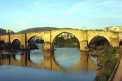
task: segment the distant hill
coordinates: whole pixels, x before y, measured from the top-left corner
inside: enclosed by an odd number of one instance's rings
[[[48,31],[52,30],[65,29],[73,29],[71,28],[61,28],[49,27],[33,27],[35,28],[31,28],[17,32],[18,33],[24,33],[35,32]]]
[[[17,32],[18,33],[23,33],[36,32],[44,31],[55,30],[59,28],[49,27],[34,27],[36,28],[31,28]]]

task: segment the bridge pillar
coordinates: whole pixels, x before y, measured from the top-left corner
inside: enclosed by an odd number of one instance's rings
[[[52,60],[51,56],[53,52],[51,47],[51,43],[49,42],[45,42],[43,45],[43,49],[44,57],[44,61],[43,62],[44,68],[51,69],[52,69]]]
[[[52,71],[57,71],[61,70],[61,66],[60,68],[59,64],[57,64],[57,63],[54,56],[54,50],[51,43],[49,42],[45,42],[43,45],[43,47],[44,59],[43,64],[44,68],[49,69]]]
[[[51,70],[52,68],[52,61],[51,56],[51,52],[47,51],[42,52],[44,53],[44,59],[42,63],[43,63],[44,68],[49,69]]]
[[[55,53],[51,54],[52,64],[52,71],[60,71],[65,69],[61,67],[57,62],[55,58],[56,58],[54,54]]]
[[[26,66],[27,64],[27,52],[22,52],[21,55],[21,64],[22,66]]]
[[[30,51],[27,51],[26,54],[27,55],[26,58],[27,59],[26,62],[27,60],[26,64],[27,62],[26,66],[31,66],[32,64],[32,60],[30,58]]]
[[[31,60],[29,59],[30,53],[30,51],[29,53],[26,49],[23,53],[22,51],[21,58],[21,63],[23,66],[27,66],[28,64],[28,60]],[[21,43],[23,43],[21,48],[25,49],[28,48],[27,41],[27,33],[25,33],[24,37],[24,41]]]
[[[80,51],[80,60],[81,68],[82,70],[86,70],[87,72],[88,68],[88,52],[86,51]]]
[[[15,55],[10,55],[10,64],[16,64],[16,62]]]
[[[43,51],[52,51],[53,49],[53,48],[50,42],[45,42],[43,45]]]
[[[0,58],[1,56],[0,60],[1,58],[1,62],[0,63],[3,64],[9,64],[9,57],[8,56],[10,55],[2,54],[1,54]]]
[[[87,40],[83,40],[85,41],[81,41],[80,44],[80,58],[81,68],[84,70],[88,70],[88,45]]]
[[[80,44],[80,51],[88,51],[88,44],[87,40],[83,40],[85,41],[81,41]]]

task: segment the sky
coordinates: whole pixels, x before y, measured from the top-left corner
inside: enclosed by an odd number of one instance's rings
[[[102,28],[107,26],[111,26],[122,25],[122,0],[0,0],[0,28],[9,29],[13,30],[14,31],[18,31],[29,28],[34,27],[66,27],[83,29],[97,28]]]

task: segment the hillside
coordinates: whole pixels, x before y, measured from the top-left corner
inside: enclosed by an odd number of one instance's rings
[[[53,30],[64,29],[64,28],[60,28],[50,27],[33,27],[35,28],[31,28],[17,32],[18,33],[24,33],[35,32],[48,31]],[[66,29],[73,29],[71,28],[65,28]]]
[[[17,32],[20,33],[24,33],[35,32],[46,31],[58,29],[59,28],[49,27],[33,27],[35,28],[31,28],[24,30]]]

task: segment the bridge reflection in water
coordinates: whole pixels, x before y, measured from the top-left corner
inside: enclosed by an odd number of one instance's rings
[[[40,69],[47,69],[44,71],[41,70],[40,71],[38,74],[42,73],[38,79],[31,81],[40,81],[45,78],[46,79],[42,81],[44,81],[48,78],[53,77],[53,73],[55,74],[54,78],[51,78],[51,81],[56,81],[61,79],[61,81],[94,81],[95,77],[97,81],[107,81],[113,70],[118,58],[120,54],[118,48],[122,45],[121,42],[121,37],[120,33],[118,33],[107,31],[91,31],[87,30],[83,31],[79,30],[61,29],[63,30],[55,30],[42,32],[38,32],[21,34],[12,34],[0,36],[1,41],[0,48],[2,51],[3,49],[10,50],[22,50],[20,51],[13,52],[10,54],[0,54],[0,63],[2,68],[2,65],[10,65],[25,66],[22,68],[34,68],[30,70],[32,70],[36,71],[34,69],[35,68],[39,70]],[[39,47],[35,44],[41,44],[39,43],[43,44],[42,48],[40,47],[38,51],[37,49]],[[35,74],[33,74],[34,72],[28,74],[32,74],[35,79]],[[26,76],[26,73],[22,72],[23,76]],[[43,74],[49,75],[48,76],[43,76]],[[4,72],[0,72],[2,76]],[[45,71],[48,71],[48,73],[46,72],[45,74]],[[66,47],[70,47],[71,48],[66,48]],[[30,81],[31,80],[27,80],[25,81]],[[24,78],[22,81],[25,80]],[[1,50],[0,53],[2,53]],[[36,50],[31,50],[34,49]],[[6,80],[9,81],[11,80]]]
[[[1,65],[10,65],[25,66],[22,72],[26,69],[31,67],[32,69],[30,70],[39,70],[40,68],[40,71],[36,73],[42,74],[39,76],[41,77],[43,74],[44,78],[43,76],[42,78],[45,80],[42,81],[55,81],[59,80],[66,81],[94,81],[94,80],[96,76],[96,59],[94,57],[88,56],[88,52],[80,52],[78,48],[56,48],[54,52],[46,51],[35,50],[23,52],[19,52],[12,55],[7,55],[1,54],[0,56],[1,60],[0,61]],[[47,78],[50,78],[50,80],[47,80]],[[41,71],[45,69],[46,69],[45,71]],[[28,76],[26,75],[22,74],[24,75],[22,76]],[[43,80],[40,78],[39,78],[39,80]],[[34,74],[33,77],[35,76]],[[45,72],[43,73],[41,72]],[[9,74],[8,72],[7,74]],[[38,81],[37,79],[36,81]],[[46,75],[45,73],[46,72]]]

